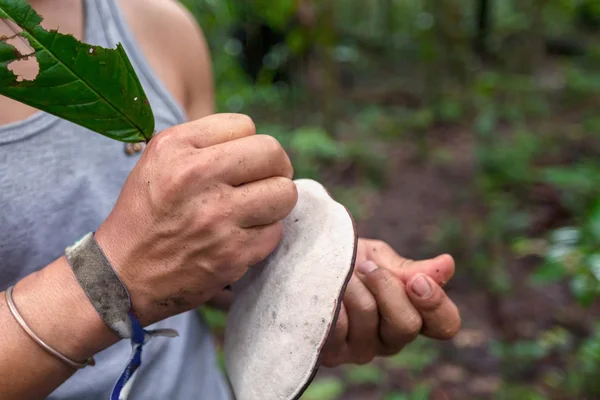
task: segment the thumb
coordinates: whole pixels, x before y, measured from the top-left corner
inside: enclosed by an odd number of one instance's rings
[[[423,318],[423,326],[422,333],[426,336],[432,338],[445,340],[454,337],[460,329],[461,325],[461,319],[459,311],[457,307],[446,294],[441,287],[436,284],[431,278],[425,275],[419,274],[410,279],[407,285],[407,292],[411,301]]]
[[[454,275],[455,265],[453,257],[447,254],[445,254],[431,259],[415,261],[409,260],[405,260],[397,266],[390,268],[391,272],[399,279],[406,284],[410,279],[419,274],[423,274],[428,276],[434,280],[439,285],[443,287],[452,277]]]

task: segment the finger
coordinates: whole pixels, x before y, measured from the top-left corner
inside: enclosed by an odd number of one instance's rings
[[[404,282],[406,282],[417,274],[421,273],[431,277],[438,285],[443,286],[451,279],[454,274],[455,268],[454,260],[450,255],[444,254],[432,259],[414,261],[410,260],[399,261],[396,265],[402,267],[395,267],[392,271],[398,278]]]
[[[269,225],[286,218],[296,205],[298,198],[297,188],[293,181],[289,179],[281,177],[275,177],[246,184],[233,189],[233,205],[235,203],[238,222],[241,228],[248,228],[256,226]]]
[[[341,347],[345,344],[348,336],[349,328],[349,320],[346,308],[344,304],[342,303],[340,310],[331,340],[333,341],[331,342],[338,345]]]
[[[271,136],[263,135],[255,135],[242,138],[215,146],[206,149],[207,164],[211,166],[211,172],[213,176],[234,187],[253,182],[274,177],[285,177],[289,179],[293,178],[293,170],[291,162],[288,156],[277,140]]]
[[[348,350],[346,342],[349,326],[349,322],[346,309],[343,303],[342,303],[336,324],[323,350],[321,364],[327,367],[335,367],[343,364],[346,359]]]
[[[379,336],[381,343],[381,355],[389,355],[397,353],[406,345],[412,342],[420,333],[423,322],[421,316],[418,311],[413,305],[405,290],[405,285],[388,270],[384,268],[380,268],[371,261],[366,261],[358,265],[359,276],[373,295],[377,303],[379,311]]]
[[[343,299],[347,312],[349,323],[347,340],[349,349],[353,356],[355,362],[359,364],[363,364],[371,361],[376,352],[378,345],[378,338],[379,318],[377,304],[375,298],[357,276],[353,274],[348,285]]]
[[[454,337],[460,329],[461,325],[461,318],[457,307],[446,294],[442,288],[438,285],[429,277],[423,274],[419,274],[411,279],[407,284],[410,299],[423,318],[423,327],[422,332],[424,335],[432,338],[445,340]]]
[[[448,254],[441,255],[435,258],[426,260],[414,261],[401,256],[390,246],[385,242],[374,240],[364,240],[368,254],[367,258],[373,261],[380,266],[388,269],[404,283],[419,273],[427,275],[433,278],[440,286],[444,286],[452,277],[455,271],[455,266],[454,259]]]
[[[234,241],[230,246],[220,246],[221,240],[215,239],[212,250],[215,255],[213,258],[218,265],[226,265],[225,269],[222,273],[222,286],[225,288],[235,283],[245,275],[248,269],[260,263],[270,255],[274,251],[282,237],[283,229],[281,222],[270,225],[246,229],[235,227],[228,229],[224,229],[222,234],[229,236],[228,239],[232,239],[230,235],[234,235]],[[235,260],[234,264],[230,260]]]
[[[236,229],[235,233],[238,235],[238,245],[231,249],[235,254],[241,265],[249,266],[253,266],[258,264],[264,260],[275,250],[281,239],[283,232],[283,227],[280,221],[269,225],[259,226],[246,229]]]
[[[240,114],[215,114],[171,128],[174,132],[172,134],[196,148],[201,149],[232,141],[238,139],[255,135],[256,131],[254,123],[250,117]]]

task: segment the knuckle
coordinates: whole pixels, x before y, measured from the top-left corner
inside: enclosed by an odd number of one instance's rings
[[[444,291],[435,285],[432,289],[432,293],[428,299],[416,301],[417,306],[420,311],[427,312],[438,312],[444,305],[448,298]]]
[[[193,217],[189,223],[192,232],[206,234],[210,232],[212,233],[217,225],[213,213],[209,210],[204,210],[206,211],[197,212]]]
[[[233,208],[226,203],[217,198],[215,201],[215,206],[210,210],[203,214],[198,220],[198,224],[212,230],[216,230],[220,226],[224,225],[227,220],[230,219],[233,213]]]
[[[223,226],[226,221],[232,217],[234,208],[223,193],[223,189],[215,189],[215,185],[213,185],[205,190],[209,193],[205,193],[202,197],[202,207],[196,209],[195,219],[192,221],[195,231],[216,231]]]
[[[380,302],[387,301],[385,302],[395,301],[398,292],[403,290],[399,280],[392,275],[391,272],[383,268],[379,268],[363,278],[366,285],[372,293],[376,300],[376,301]]]
[[[150,151],[154,151],[160,153],[169,153],[175,145],[177,136],[180,128],[176,126],[157,134],[153,137],[148,146]]]
[[[187,163],[181,163],[175,170],[168,178],[168,182],[164,184],[176,190],[180,190],[188,185],[189,183],[194,181],[198,175],[198,171],[195,165]]]
[[[256,134],[256,127],[254,122],[252,118],[245,114],[239,114],[233,113],[235,114],[229,114],[229,118],[235,120],[237,124],[239,124],[241,129],[244,134],[248,136],[252,136]]]
[[[191,157],[187,157],[186,162],[182,165],[188,164],[194,172],[194,178],[204,177],[205,180],[214,174],[214,161],[210,157],[206,157],[206,154],[202,154],[202,156],[198,156],[195,154]]]
[[[363,314],[367,314],[371,315],[377,313],[378,309],[376,301],[365,301],[360,305],[360,309]]]
[[[403,324],[403,336],[410,338],[414,338],[418,336],[423,326],[423,322],[421,317],[417,314],[410,314],[404,319]]]
[[[384,268],[378,268],[378,269],[369,274],[367,277],[372,283],[372,285],[377,287],[378,291],[383,294],[387,294],[391,291],[395,291],[396,282],[393,276],[390,271]]]
[[[220,204],[219,211],[215,213],[217,220],[216,222],[221,223],[227,220],[230,220],[231,218],[234,214],[234,208],[232,204],[227,200],[229,199],[223,199],[223,197],[219,195],[219,202]]]
[[[161,173],[155,178],[156,182],[156,187],[160,197],[166,204],[174,204],[182,194],[182,189],[186,187],[186,185],[194,179],[195,175],[195,171],[188,165],[182,164],[181,166],[173,171],[167,173],[165,172]]]
[[[292,163],[287,153],[279,141],[275,137],[267,135],[258,135],[257,138],[267,158],[269,159],[276,174],[290,179],[293,177],[294,171]]]
[[[286,207],[286,210],[291,211],[297,203],[298,199],[298,192],[296,184],[291,180],[286,178],[282,178],[278,180],[279,197],[277,196],[280,200]]]
[[[268,135],[258,135],[257,137],[261,142],[261,144],[265,150],[269,155],[275,156],[279,156],[283,153],[285,153],[283,148],[279,141],[275,137]]]

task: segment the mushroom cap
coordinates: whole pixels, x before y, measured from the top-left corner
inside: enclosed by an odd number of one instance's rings
[[[283,220],[283,237],[275,251],[262,263],[253,267],[233,286],[234,300],[228,316],[224,348],[226,369],[236,400],[285,400],[298,399],[308,387],[318,370],[322,349],[336,322],[345,288],[352,274],[356,255],[357,237],[353,219],[345,207],[335,201],[321,184],[312,180],[302,179],[295,181],[298,191],[298,201],[292,212]]]

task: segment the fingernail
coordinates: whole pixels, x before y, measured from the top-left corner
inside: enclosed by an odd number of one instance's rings
[[[430,284],[426,278],[422,275],[416,279],[412,284],[412,291],[419,297],[424,299],[429,297],[432,293],[432,289]]]
[[[378,267],[374,262],[370,261],[363,261],[357,267],[359,272],[366,275],[378,269]]]

